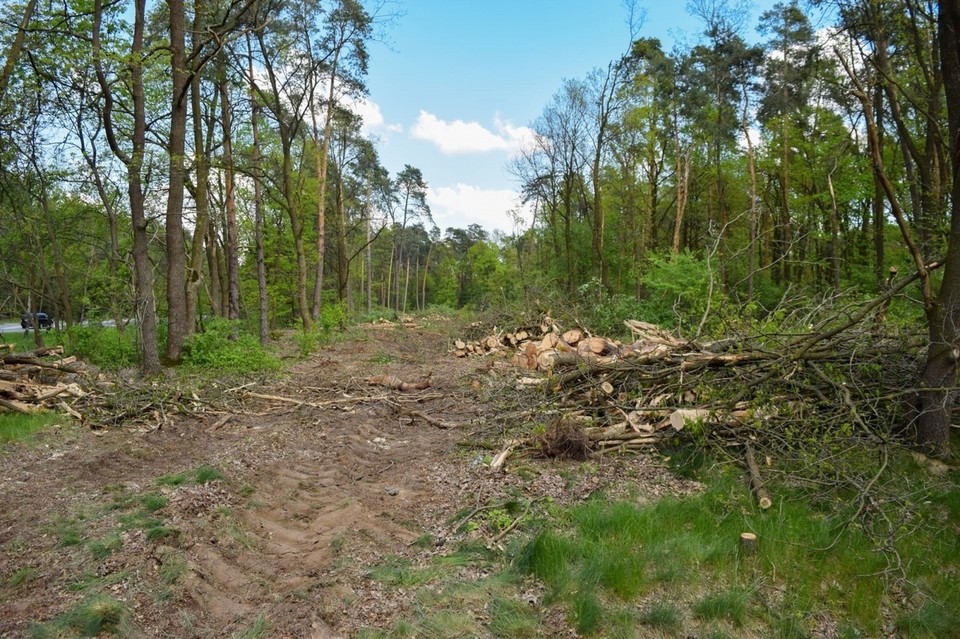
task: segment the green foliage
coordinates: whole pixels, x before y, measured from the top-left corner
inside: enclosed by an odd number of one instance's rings
[[[130,329],[120,332],[115,328],[98,326],[74,326],[68,331],[68,336],[71,352],[86,361],[106,369],[116,369],[134,366],[139,362],[139,347],[136,341],[136,330]]]
[[[670,328],[675,327],[682,331],[696,325],[706,307],[711,271],[706,262],[689,251],[684,251],[676,255],[650,255],[640,278],[646,294],[643,305],[644,316],[635,318]]]
[[[184,345],[182,360],[185,367],[202,370],[218,370],[234,372],[245,372],[277,370],[280,366],[280,360],[273,354],[263,348],[255,336],[241,332],[241,323],[214,317],[208,324],[204,332],[194,334]]]
[[[0,444],[30,439],[35,433],[44,427],[63,422],[65,417],[52,413],[38,413],[26,414],[7,411],[0,413]]]

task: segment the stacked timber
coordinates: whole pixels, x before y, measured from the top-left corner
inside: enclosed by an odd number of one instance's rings
[[[16,354],[12,348],[4,348],[5,353],[0,358],[0,411],[8,411],[24,413],[37,413],[56,406],[76,417],[80,416],[66,404],[65,399],[82,397],[86,394],[77,383],[66,380],[67,376],[80,371],[84,365],[74,357],[63,357],[63,346],[58,346]]]

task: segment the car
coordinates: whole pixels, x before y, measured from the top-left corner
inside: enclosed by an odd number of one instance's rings
[[[36,317],[37,323],[41,329],[51,329],[54,324],[54,319],[44,312],[38,312],[36,313],[25,313],[21,315],[21,326],[24,330],[28,330],[34,327],[34,314]]]

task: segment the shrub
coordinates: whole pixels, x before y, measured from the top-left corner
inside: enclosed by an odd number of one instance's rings
[[[280,362],[276,356],[264,349],[255,336],[242,332],[239,322],[219,318],[215,318],[208,323],[204,332],[193,335],[184,345],[182,361],[185,366],[193,368],[214,369],[237,372],[272,370],[279,368]]]
[[[136,365],[139,361],[139,350],[136,338],[136,330],[127,330],[122,333],[113,327],[91,326],[74,326],[67,332],[73,353],[85,360],[98,366],[109,369],[117,369]]]

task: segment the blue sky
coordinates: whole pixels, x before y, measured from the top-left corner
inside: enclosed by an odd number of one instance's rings
[[[388,44],[373,43],[368,80],[369,99],[361,108],[368,132],[377,138],[382,163],[395,175],[407,163],[421,170],[430,188],[428,199],[435,221],[442,230],[477,223],[487,229],[514,230],[505,211],[516,207],[517,184],[505,169],[517,145],[566,78],[583,78],[595,67],[602,67],[628,50],[630,37],[626,10],[620,0],[405,0],[389,7],[403,12],[387,32]],[[638,3],[647,12],[639,36],[660,38],[667,50],[677,43],[696,39],[700,23],[685,12],[686,0],[648,0]],[[750,25],[743,34],[750,41],[758,38],[753,26],[759,13],[774,4],[774,0],[757,0]]]

